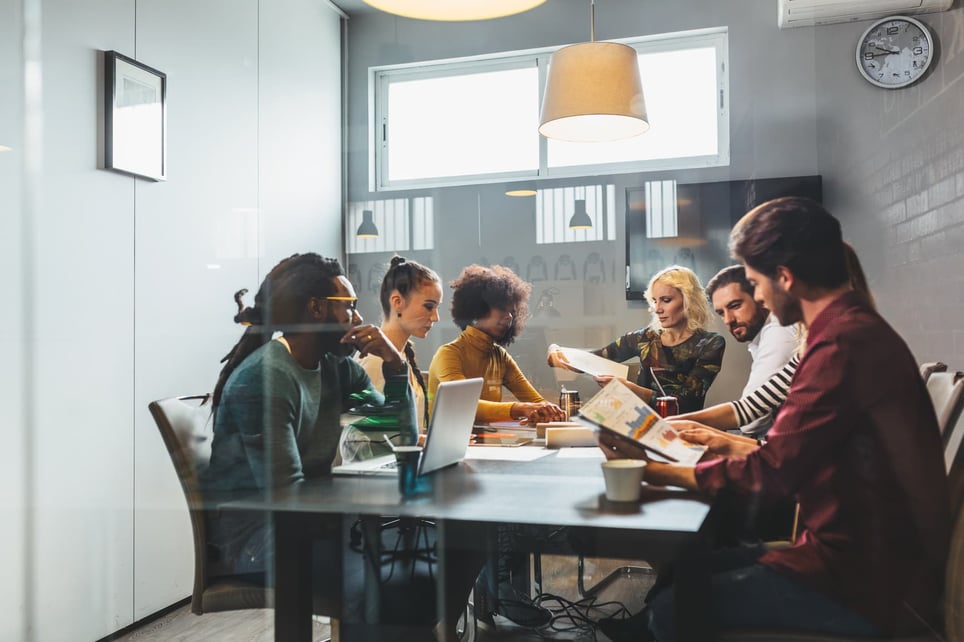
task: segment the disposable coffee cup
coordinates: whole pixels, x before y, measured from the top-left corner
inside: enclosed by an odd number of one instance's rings
[[[607,500],[615,502],[631,502],[639,499],[646,461],[642,460],[620,459],[606,461],[601,464],[605,482],[605,493]]]
[[[420,459],[423,451],[422,446],[398,446],[393,449],[397,461],[398,485],[400,493],[404,496],[415,494],[417,487],[417,479]]]

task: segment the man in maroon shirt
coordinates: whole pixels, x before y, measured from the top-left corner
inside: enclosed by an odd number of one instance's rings
[[[940,629],[938,613],[949,535],[949,504],[936,416],[912,354],[899,336],[849,284],[839,222],[813,200],[791,197],[766,202],[748,213],[731,232],[732,253],[744,263],[757,300],[767,306],[785,326],[801,320],[808,328],[807,346],[784,404],[763,447],[717,438],[714,451],[724,455],[689,468],[651,462],[646,466],[646,483],[681,486],[714,495],[722,491],[754,501],[793,497],[800,503],[800,534],[791,547],[777,550],[749,547],[711,553],[700,565],[710,569],[709,605],[690,611],[720,629],[779,628],[860,636],[889,635]],[[659,641],[676,639],[672,589],[652,595],[647,608],[648,628]],[[639,455],[622,443],[607,440],[605,444],[624,455]]]

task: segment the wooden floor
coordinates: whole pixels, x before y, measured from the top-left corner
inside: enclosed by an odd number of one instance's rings
[[[580,603],[576,583],[576,558],[548,556],[542,558],[544,592],[578,604],[567,611],[575,617],[568,618],[561,602],[547,601],[543,604],[557,615],[552,624],[537,631],[521,628],[501,618],[496,618],[496,629],[481,628],[468,638],[481,642],[524,642],[548,639],[607,642],[608,638],[588,624],[573,628],[573,623],[584,615],[593,620],[613,614],[622,607],[633,613],[642,608],[643,598],[651,585],[654,576],[640,573],[621,574],[617,580],[599,594],[598,599],[591,605],[584,601]],[[115,639],[127,642],[205,642],[217,640],[256,642],[273,642],[273,610],[246,610],[194,615],[186,605]],[[616,560],[586,560],[586,585],[590,587],[618,567],[642,563]],[[316,618],[313,629],[313,640],[319,642],[330,636],[330,626],[325,618]]]

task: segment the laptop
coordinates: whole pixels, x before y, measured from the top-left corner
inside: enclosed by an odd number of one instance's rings
[[[424,475],[459,462],[464,458],[471,435],[483,382],[481,378],[441,382],[436,392],[435,404],[428,428],[418,474]],[[332,473],[338,475],[397,475],[395,454],[382,456],[332,467]]]

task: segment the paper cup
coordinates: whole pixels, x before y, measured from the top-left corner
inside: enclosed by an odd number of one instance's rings
[[[636,501],[640,498],[641,486],[646,462],[642,460],[620,459],[606,461],[601,464],[605,482],[605,493],[607,500],[615,502],[629,502]]]

